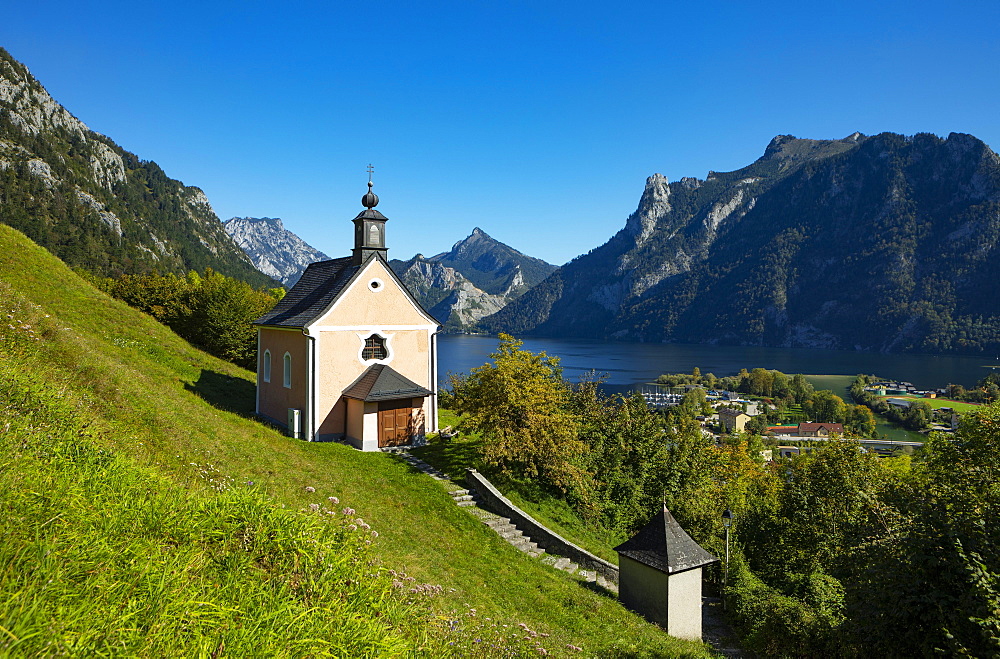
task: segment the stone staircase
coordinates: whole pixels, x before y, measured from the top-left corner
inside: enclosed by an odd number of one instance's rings
[[[513,524],[508,518],[499,516],[480,507],[474,490],[464,489],[459,489],[449,492],[457,505],[466,509],[494,531],[503,539],[516,548],[532,557],[538,557],[545,553],[545,549],[541,548]]]
[[[596,583],[608,591],[617,592],[617,585],[608,581],[594,571],[581,569],[579,565],[568,558],[549,554],[508,519],[479,507],[477,495],[473,489],[457,489],[449,492],[458,506],[465,508],[512,546],[534,558],[540,558],[541,562],[579,577],[586,582]]]
[[[587,582],[595,583],[609,591],[617,593],[617,585],[608,581],[594,571],[580,569],[579,565],[568,558],[546,554],[546,551],[514,525],[510,519],[493,513],[479,506],[479,502],[475,490],[465,489],[457,489],[449,492],[458,506],[466,509],[515,548],[555,568],[575,575]],[[408,452],[407,447],[382,448],[382,452],[394,454],[411,466],[438,481],[453,480],[449,475],[441,472]]]

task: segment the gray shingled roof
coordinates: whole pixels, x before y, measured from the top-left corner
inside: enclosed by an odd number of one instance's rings
[[[383,364],[373,364],[364,373],[342,392],[345,397],[358,399],[368,402],[383,401],[430,396],[432,392],[406,378],[387,365]]]
[[[616,552],[667,574],[673,574],[704,566],[719,560],[696,543],[679,525],[665,506],[662,512],[657,515],[633,537],[615,548]]]
[[[332,303],[359,269],[359,266],[352,265],[352,257],[344,257],[310,264],[299,280],[285,296],[273,309],[256,320],[254,324],[259,325],[280,326],[301,328],[320,314]]]

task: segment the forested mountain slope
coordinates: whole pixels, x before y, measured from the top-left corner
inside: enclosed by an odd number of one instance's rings
[[[25,67],[0,47],[0,222],[17,228],[68,263],[106,276],[155,270],[180,274],[208,267],[258,286],[271,285],[270,278],[260,273],[226,233],[203,191],[168,177],[159,166],[122,149],[106,136],[93,132],[50,96]]]
[[[865,350],[990,353],[1000,349],[1000,289],[995,285],[1000,271],[1000,158],[985,144],[971,135],[951,134],[946,140],[926,133],[909,137],[885,133],[830,141],[776,137],[759,160],[740,170],[670,183],[660,175],[649,177],[637,211],[608,243],[568,263],[515,302],[481,322],[482,329],[527,334],[754,345],[827,347]]]

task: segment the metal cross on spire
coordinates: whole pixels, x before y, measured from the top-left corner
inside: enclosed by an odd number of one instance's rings
[[[372,181],[372,175],[374,171],[374,167],[373,166],[370,162],[367,167],[367,171],[369,174],[369,183],[373,182]]]

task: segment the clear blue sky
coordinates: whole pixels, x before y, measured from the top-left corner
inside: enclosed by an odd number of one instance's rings
[[[970,132],[995,148],[1000,145],[1000,2],[677,2],[673,3],[519,2],[147,2],[23,0],[6,4],[0,24],[0,44],[28,67],[52,95],[85,123],[145,159],[157,161],[170,176],[204,189],[222,220],[238,215],[281,217],[289,228],[332,257],[348,253],[352,237],[349,221],[359,210],[371,161],[381,210],[388,216],[390,257],[444,251],[476,227],[529,254],[560,264],[608,240],[635,208],[647,176],[658,171],[672,179],[735,169],[758,158],[774,134],[836,139],[854,132]]]

